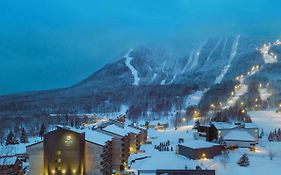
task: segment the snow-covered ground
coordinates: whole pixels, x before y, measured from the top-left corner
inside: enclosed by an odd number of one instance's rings
[[[234,96],[231,96],[228,101],[228,105],[231,106],[232,106],[238,101],[240,97],[244,95],[246,92],[247,94],[248,89],[248,85],[244,83],[245,79],[255,74],[260,70],[260,66],[258,65],[254,66],[253,66],[251,70],[246,73],[248,74],[244,75],[243,74],[241,75],[236,77],[236,80],[240,82],[240,85],[236,85],[236,87],[234,87]]]
[[[186,97],[185,103],[185,107],[194,106],[194,105],[198,105],[204,94],[208,89],[204,89],[206,90],[201,90],[197,91],[192,94],[190,94],[190,95]]]
[[[261,140],[259,145],[257,145],[255,152],[250,152],[249,149],[239,149],[230,152],[228,158],[224,159],[223,160],[223,156],[218,156],[213,159],[201,160],[192,160],[180,155],[176,154],[176,147],[179,138],[183,138],[185,143],[194,140],[193,135],[195,131],[192,128],[192,124],[180,127],[176,130],[173,128],[169,128],[164,131],[157,131],[153,129],[149,129],[148,132],[149,137],[152,144],[145,145],[141,146],[141,150],[145,151],[144,153],[131,155],[130,160],[134,159],[138,157],[148,157],[142,160],[138,160],[131,164],[131,170],[144,170],[167,169],[183,169],[186,167],[189,169],[194,169],[198,165],[204,168],[216,170],[216,175],[254,175],[252,174],[261,175],[280,175],[281,155],[281,142],[268,142],[266,136]],[[174,151],[159,151],[154,149],[154,145],[156,145],[169,140]],[[240,167],[237,163],[238,159],[246,152],[250,161],[250,166],[246,167]],[[268,122],[265,127],[273,128],[279,125],[274,122]],[[270,160],[269,155],[270,150],[274,153],[273,160]],[[262,123],[257,123],[258,125],[262,125]],[[281,127],[281,119],[279,122]]]
[[[132,64],[131,66],[131,62],[133,58],[129,55],[132,51],[132,48],[125,56],[126,60],[125,61],[126,66],[129,68],[134,78],[134,80],[133,85],[137,85],[135,86],[139,85],[140,77],[139,79],[138,72]]]
[[[259,88],[259,90],[260,96],[262,101],[266,101],[272,94],[268,91],[268,88]]]
[[[270,133],[269,132],[274,130],[278,128],[281,128],[281,112],[276,113],[276,111],[271,110],[269,111],[254,111],[248,112],[253,122],[257,124],[260,128],[264,129],[265,133],[266,134]],[[280,149],[281,151],[281,146]]]

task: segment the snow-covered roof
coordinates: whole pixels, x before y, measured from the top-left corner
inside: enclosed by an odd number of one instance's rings
[[[102,130],[103,130],[116,134],[121,136],[125,136],[129,134],[130,132],[130,131],[124,128],[118,127],[117,125],[113,124],[111,125],[109,125],[103,128]]]
[[[107,135],[93,130],[87,129],[86,128],[85,137],[86,141],[87,141],[101,145],[103,145],[103,147],[106,143],[107,142],[112,140],[114,138],[112,137]]]
[[[233,130],[231,131],[222,138],[227,141],[228,140],[243,141],[255,141],[255,138],[246,131],[238,130]]]
[[[86,128],[84,129],[78,129],[73,127],[69,127],[58,125],[57,127],[61,128],[78,133],[85,133],[85,140],[87,141],[101,145],[105,145],[106,143],[107,142],[112,140],[112,137],[105,134],[103,134],[99,132]]]
[[[224,122],[214,122],[210,123],[212,124],[218,129],[229,129],[238,128],[243,126],[243,128],[258,128],[256,124],[252,123],[240,123]]]
[[[79,134],[83,133],[86,131],[72,127],[60,125],[57,125],[58,128],[60,128],[75,132]]]
[[[26,152],[26,148],[24,144],[17,144],[15,145],[1,146],[0,149],[0,157],[3,156],[13,156],[19,154],[25,154]]]
[[[185,146],[193,149],[208,148],[219,145],[215,143],[214,143],[201,140],[194,140],[186,142],[179,144],[180,145]]]
[[[243,123],[245,126],[245,128],[258,128],[258,126],[254,123]]]
[[[218,129],[231,129],[235,127],[236,126],[238,126],[233,123],[229,122],[212,122],[213,125]]]
[[[131,133],[136,134],[140,134],[141,132],[141,130],[130,126],[128,126],[126,127],[123,128],[127,130]]]
[[[17,157],[15,156],[13,157],[8,157],[0,158],[0,165],[14,165],[16,163],[17,159]]]

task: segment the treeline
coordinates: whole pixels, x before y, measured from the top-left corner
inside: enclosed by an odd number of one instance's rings
[[[19,95],[16,100],[10,99],[6,99],[0,102],[0,117],[11,117],[37,115],[55,113],[63,114],[68,113],[94,113],[114,112],[119,111],[119,109],[122,104],[130,106],[129,115],[130,117],[134,118],[142,115],[140,111],[151,111],[157,113],[157,112],[170,111],[172,107],[179,109],[183,109],[184,100],[187,95],[198,89],[196,85],[192,86],[172,84],[173,85],[160,85],[138,86],[126,86],[121,89],[116,89],[113,91],[102,90],[98,93],[95,92],[91,93],[88,92],[84,95],[82,94],[78,96],[70,93],[64,93],[61,89],[59,93],[52,92],[48,95],[45,91],[44,94],[36,93],[29,96]]]
[[[276,141],[281,142],[281,130],[279,127],[278,131],[276,128],[275,131],[270,132],[269,137],[268,135],[268,140],[271,141]]]

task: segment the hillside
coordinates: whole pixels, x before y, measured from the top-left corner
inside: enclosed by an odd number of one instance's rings
[[[202,98],[210,100],[204,100],[205,103],[209,103],[218,94],[224,99],[228,98],[227,93],[235,83],[235,78],[237,75],[244,74],[255,65],[261,65],[261,69],[253,75],[247,76],[243,82],[245,84],[254,81],[270,83],[275,90],[273,94],[278,94],[278,88],[281,77],[280,69],[281,65],[277,55],[281,52],[279,45],[273,45],[267,48],[261,47],[266,43],[273,41],[269,39],[248,37],[242,36],[231,37],[210,38],[198,43],[195,43],[193,48],[188,48],[184,54],[174,54],[164,49],[148,47],[138,47],[130,49],[124,55],[113,62],[106,65],[94,73],[84,80],[71,87],[60,89],[24,93],[8,95],[0,97],[0,113],[1,117],[24,116],[57,113],[79,113],[102,112],[110,112],[119,111],[122,105],[128,107],[130,117],[135,118],[142,116],[146,118],[149,112],[160,113],[178,109],[183,109],[191,105],[189,102],[191,95],[200,92],[206,92]],[[270,57],[272,52],[276,54],[276,59]],[[201,93],[198,102],[199,104],[201,96],[205,93]]]

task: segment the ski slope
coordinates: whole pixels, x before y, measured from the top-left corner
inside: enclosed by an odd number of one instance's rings
[[[187,97],[185,103],[185,107],[193,106],[198,105],[202,98],[204,94],[208,89],[203,90],[197,91],[192,94],[188,96]]]
[[[230,67],[233,60],[237,53],[237,49],[239,44],[240,35],[238,35],[234,41],[232,48],[232,50],[229,58],[228,63],[223,69],[220,75],[216,78],[215,83],[216,84],[222,83],[221,82],[223,79],[225,75],[228,71]]]
[[[131,61],[134,59],[129,55],[133,50],[132,48],[125,56],[125,63],[126,65],[130,70],[134,78],[134,80],[133,85],[134,85],[138,86],[139,84],[140,79],[138,75],[138,71],[135,69],[133,65],[131,65]]]
[[[274,130],[278,128],[281,128],[281,112],[276,113],[276,111],[275,110],[271,110],[269,111],[254,111],[248,112],[253,122],[257,124],[261,129],[262,127],[267,135],[269,132]]]

